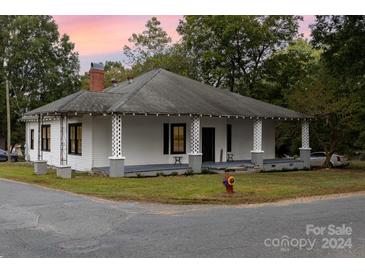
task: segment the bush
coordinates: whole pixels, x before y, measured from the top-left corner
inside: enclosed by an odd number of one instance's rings
[[[202,169],[201,174],[215,174],[217,173],[208,169]]]
[[[186,170],[186,172],[184,174],[184,175],[189,176],[193,175],[193,170],[191,169],[190,169]]]

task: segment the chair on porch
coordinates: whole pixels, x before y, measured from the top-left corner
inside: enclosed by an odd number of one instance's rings
[[[174,160],[175,160],[174,164],[176,165],[177,164],[183,164],[181,163],[182,157],[183,156],[174,156]]]
[[[227,162],[231,162],[234,161],[233,156],[234,158],[234,154],[232,153],[227,153]]]

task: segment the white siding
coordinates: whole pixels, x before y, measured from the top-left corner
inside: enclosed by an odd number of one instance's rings
[[[80,117],[82,116],[69,119],[69,123],[82,123],[82,132],[83,136],[82,141],[82,155],[72,155],[68,154],[68,163],[73,169],[83,171],[89,171],[92,167],[92,117],[88,116]],[[48,165],[56,166],[60,164],[60,123],[59,119],[55,120],[48,121],[45,118],[44,125],[51,125],[51,147],[49,152],[43,151],[43,160],[46,160]],[[38,153],[38,126],[37,122],[27,122],[27,135],[30,136],[30,130],[34,128],[34,148],[32,151],[30,148],[30,141],[28,137],[29,157],[29,161],[36,161]]]
[[[82,155],[74,155],[68,154],[68,163],[73,169],[81,171],[87,171],[91,170],[92,166],[92,157],[93,149],[92,151],[93,145],[92,147],[93,141],[93,124],[92,122],[94,117],[88,115],[84,115],[86,116],[74,117],[68,120],[68,124],[77,123],[82,123]]]
[[[172,117],[162,116],[158,117],[154,116],[123,116],[123,128],[122,132],[123,136],[122,142],[123,156],[126,157],[125,165],[152,164],[174,163],[174,157],[178,155],[163,155],[163,123],[186,123],[186,154],[181,154],[183,163],[188,163],[188,158],[187,154],[190,150],[190,121],[189,117]]]
[[[43,121],[43,125],[50,125],[51,137],[51,144],[50,151],[42,151],[43,156],[43,160],[46,160],[49,165],[59,165],[60,149],[60,123],[58,119],[54,121],[54,119],[50,121],[46,120]],[[27,136],[31,136],[30,135],[30,130],[33,129],[34,131],[34,149],[32,150],[30,149],[30,138],[28,137],[26,138],[29,140],[28,144],[29,150],[30,161],[36,161],[38,156],[38,122],[28,122],[27,131]]]
[[[104,167],[109,165],[109,161],[108,157],[112,156],[111,141],[112,137],[111,132],[112,132],[111,121],[111,116],[94,116],[93,119],[93,162],[92,167]]]
[[[232,152],[234,155],[234,160],[251,160],[251,152],[253,148],[253,121],[249,119],[234,119],[228,119],[227,123],[230,123],[232,126]],[[271,159],[275,158],[275,122],[268,120],[263,120],[263,141],[264,159]]]
[[[144,116],[123,116],[123,128],[122,132],[123,136],[122,142],[123,156],[126,157],[125,164],[130,165],[153,164],[174,163],[174,154],[163,155],[163,123],[186,123],[186,154],[180,155],[183,156],[182,162],[187,164],[190,150],[190,117]],[[94,167],[104,167],[109,165],[109,161],[108,157],[111,156],[111,116],[84,116],[74,117],[69,119],[69,123],[82,123],[82,155],[68,155],[68,163],[74,169],[82,171],[87,171]],[[232,125],[232,152],[234,155],[234,160],[247,160],[251,159],[252,142],[253,135],[252,128],[252,120],[248,119],[222,118],[215,118],[203,117],[201,120],[201,127],[215,127],[215,160],[220,162],[220,154],[223,149],[223,161],[226,161],[226,126],[228,123]],[[51,124],[51,152],[43,152],[43,159],[48,161],[48,165],[59,165],[60,149],[60,133],[59,120],[54,121],[45,121],[44,124]],[[275,158],[275,122],[270,120],[263,120],[263,146],[265,159]],[[30,161],[37,160],[38,133],[37,122],[27,122],[27,133]],[[30,150],[30,142],[29,138],[31,129],[34,129],[34,150]],[[200,144],[200,152],[202,148]]]

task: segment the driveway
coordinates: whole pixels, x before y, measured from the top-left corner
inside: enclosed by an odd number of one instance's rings
[[[111,202],[20,183],[11,182],[0,179],[0,256],[5,257],[365,257],[365,195],[358,195],[342,198],[307,202],[258,206],[182,206],[136,203],[132,202]],[[330,235],[334,232],[342,235]],[[323,234],[315,235],[320,230]],[[310,232],[306,234],[307,225]]]

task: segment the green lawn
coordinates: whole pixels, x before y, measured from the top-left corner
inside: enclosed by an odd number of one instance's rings
[[[99,176],[90,176],[86,174],[75,174],[71,180],[57,178],[54,171],[50,171],[48,175],[34,176],[32,166],[22,163],[0,163],[0,178],[7,178],[35,184],[47,187],[114,200],[127,200],[182,204],[239,204],[269,202],[290,198],[361,191],[365,190],[365,162],[353,162],[347,169],[340,169],[284,172],[266,173],[236,174],[235,194],[231,195],[226,194],[222,181],[223,175],[214,174],[206,175],[157,177],[147,178],[124,178],[118,179]]]

